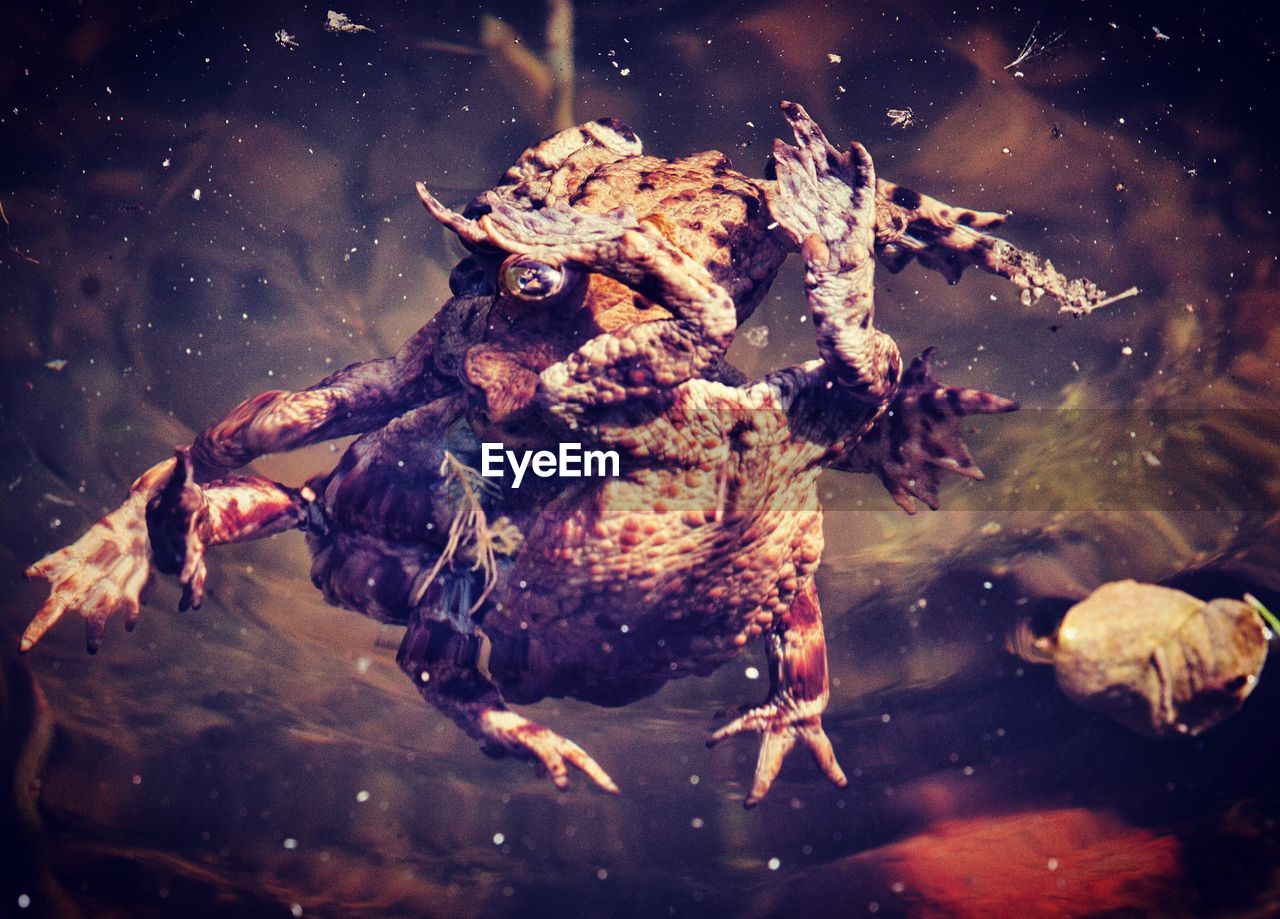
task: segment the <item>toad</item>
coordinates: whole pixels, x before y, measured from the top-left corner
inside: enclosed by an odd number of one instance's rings
[[[184,606],[199,606],[204,591],[206,546],[307,529],[314,553],[313,578],[332,602],[408,628],[398,659],[425,697],[493,752],[536,760],[562,788],[573,765],[610,791],[615,783],[580,747],[507,708],[552,694],[618,706],[655,691],[673,677],[711,672],[751,638],[765,634],[772,682],[768,700],[715,732],[713,742],[747,731],[764,738],[748,804],[760,801],[795,743],[807,745],[832,781],[845,781],[820,722],[828,694],[821,621],[813,579],[823,547],[814,480],[821,467],[876,473],[907,510],[915,497],[934,507],[943,473],[979,476],[959,436],[959,417],[1014,408],[994,395],[938,385],[923,355],[903,370],[896,346],[871,323],[874,259],[897,271],[914,257],[953,280],[974,264],[1081,313],[1107,302],[1104,293],[983,232],[1003,216],[959,209],[876,178],[866,151],[833,149],[799,106],[786,105],[798,146],[776,145],[773,179],[749,180],[715,152],[675,161],[644,157],[633,133],[608,119],[560,133],[525,153],[495,188],[456,215],[419,187],[426,208],[474,250],[451,274],[452,299],[394,357],[350,366],[302,393],[270,392],[249,399],[134,484],[129,500],[73,544],[31,566],[54,589],[21,640],[26,651],[69,609],[84,616],[91,651],[114,614],[133,627],[152,565],[181,577]],[[787,253],[801,249],[820,358],[749,384],[722,361],[736,327],[759,301]],[[627,462],[618,479],[491,493],[465,472],[481,437],[540,443],[572,439],[619,450]],[[348,434],[361,434],[334,471],[297,490],[257,476],[224,476],[258,456]]]

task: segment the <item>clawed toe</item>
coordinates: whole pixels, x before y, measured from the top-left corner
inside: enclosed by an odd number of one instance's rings
[[[707,746],[714,746],[724,740],[742,733],[757,733],[761,735],[760,747],[751,788],[743,803],[746,808],[753,808],[766,796],[779,773],[784,760],[800,741],[809,749],[819,767],[831,782],[838,787],[846,787],[847,779],[837,760],[833,747],[821,724],[820,717],[796,718],[771,702],[745,713],[735,720],[713,732],[707,742]]]
[[[480,728],[489,746],[488,751],[533,760],[559,790],[567,790],[569,786],[569,765],[584,773],[601,789],[611,794],[619,794],[620,790],[608,774],[577,744],[511,711],[496,710],[484,713],[480,721]]]

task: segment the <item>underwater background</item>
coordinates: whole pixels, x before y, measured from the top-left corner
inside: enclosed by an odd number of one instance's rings
[[[1205,598],[1250,593],[1280,607],[1279,226],[1276,222],[1280,31],[1264,5],[954,4],[931,2],[398,3],[368,0],[341,10],[373,32],[326,33],[324,4],[83,2],[10,5],[0,37],[0,769],[0,916],[841,915],[1274,915],[1280,912],[1279,671],[1268,669],[1238,716],[1199,737],[1157,743],[1073,705],[1057,691],[1052,672],[1009,655],[1004,636],[1020,622],[1051,619],[1082,592],[1119,577],[1173,584]],[[489,186],[526,146],[570,120],[620,117],[661,157],[720,149],[747,175],[761,176],[785,98],[803,103],[836,144],[861,139],[881,175],[957,205],[1014,213],[1000,234],[1115,292],[1136,284],[1142,293],[1079,320],[1021,302],[1012,284],[971,271],[956,287],[917,266],[877,277],[877,322],[909,355],[937,344],[939,377],[1019,399],[1020,413],[976,421],[970,443],[987,481],[948,485],[940,512],[905,516],[872,477],[827,474],[827,549],[817,582],[826,618],[833,692],[825,723],[851,784],[835,790],[804,756],[790,757],[764,805],[741,808],[757,751],[750,739],[704,748],[714,714],[766,694],[759,643],[708,679],[684,680],[621,710],[549,699],[530,713],[583,745],[624,789],[605,797],[580,776],[564,795],[522,761],[495,761],[420,699],[393,661],[399,630],[326,605],[311,584],[304,538],[295,533],[211,554],[209,599],[199,612],[177,613],[178,587],[161,577],[134,634],[114,626],[93,658],[75,616],[21,657],[17,638],[48,592],[21,572],[122,501],[133,478],[242,399],[264,389],[303,388],[345,364],[390,354],[440,307],[460,247],[421,210],[415,179],[455,207]],[[730,358],[752,377],[814,355],[798,260],[791,261],[740,335]],[[340,443],[262,460],[253,468],[295,485],[334,462]],[[548,62],[548,7],[573,13],[572,78],[557,84]]]

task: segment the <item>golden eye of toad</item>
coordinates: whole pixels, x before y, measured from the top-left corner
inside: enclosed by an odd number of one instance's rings
[[[507,293],[522,300],[538,301],[545,300],[562,292],[566,285],[567,272],[563,269],[522,255],[510,259],[504,264],[501,275],[502,286]]]

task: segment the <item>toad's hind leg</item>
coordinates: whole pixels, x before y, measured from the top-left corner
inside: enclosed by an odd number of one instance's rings
[[[888,336],[874,328],[874,249],[876,226],[876,189],[873,163],[863,146],[853,143],[847,153],[834,148],[801,106],[785,102],[781,105],[795,135],[797,147],[776,141],[774,151],[779,192],[770,200],[770,209],[780,226],[801,248],[806,262],[805,282],[819,350],[829,372],[846,393],[875,407],[891,399],[900,375],[901,361],[897,346]]]
[[[767,700],[714,732],[708,741],[708,747],[741,733],[754,732],[761,734],[761,744],[751,789],[743,804],[749,808],[759,803],[767,793],[780,770],[783,761],[799,741],[809,748],[821,770],[839,788],[848,783],[820,721],[829,699],[826,646],[815,586],[811,582],[796,598],[787,612],[765,636],[771,685]]]
[[[482,671],[479,662],[483,642],[478,635],[465,635],[456,631],[449,623],[426,621],[415,615],[399,649],[397,660],[401,668],[412,680],[425,700],[450,718],[470,736],[480,741],[484,752],[495,757],[511,756],[534,761],[547,773],[557,788],[564,790],[569,787],[568,766],[573,766],[587,775],[604,791],[617,794],[620,790],[607,773],[575,743],[507,708],[498,689]]]

